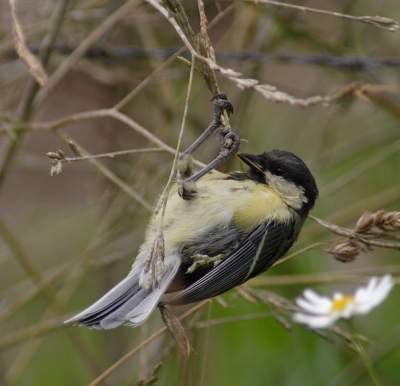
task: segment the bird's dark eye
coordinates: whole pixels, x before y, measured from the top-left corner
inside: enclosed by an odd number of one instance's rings
[[[277,167],[279,168],[276,168],[274,174],[277,176],[281,176],[285,174],[285,171],[281,168]]]

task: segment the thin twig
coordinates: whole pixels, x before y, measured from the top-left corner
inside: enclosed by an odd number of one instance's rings
[[[91,163],[97,168],[100,173],[101,173],[124,192],[130,196],[145,208],[149,211],[152,211],[153,207],[149,202],[136,192],[131,187],[118,177],[112,171],[97,160],[92,158],[92,159],[87,160]],[[57,132],[57,135],[67,143],[70,141],[70,138],[61,133]],[[74,141],[80,150],[87,154],[88,153],[82,146],[78,144]]]
[[[267,0],[251,0],[251,2],[259,3],[263,3],[276,6],[290,8],[299,10],[305,12],[309,12],[344,18],[365,23],[370,24],[375,26],[389,31],[394,32],[400,29],[400,26],[398,22],[392,19],[384,17],[378,16],[355,16],[334,12],[313,8],[301,6],[279,2]]]
[[[252,320],[261,318],[265,318],[273,316],[272,312],[268,311],[268,312],[257,313],[238,315],[229,317],[214,319],[209,319],[211,320],[197,322],[195,325],[196,328],[208,328],[212,326],[237,322],[241,322],[247,320]]]
[[[26,40],[23,33],[21,26],[18,20],[17,15],[15,4],[15,0],[9,0],[11,12],[11,17],[13,29],[14,41],[16,50],[19,56],[26,64],[31,74],[42,87],[46,87],[48,84],[48,78],[46,73],[41,62],[36,56],[31,53],[26,44]]]
[[[45,35],[40,46],[38,56],[43,66],[46,66],[63,22],[69,1],[70,0],[62,0],[57,2],[50,18]],[[18,107],[19,115],[24,122],[29,118],[33,101],[36,94],[39,89],[38,84],[34,80],[34,78],[29,78],[26,85]]]
[[[51,76],[49,80],[48,86],[45,90],[41,90],[36,97],[34,103],[35,110],[44,100],[47,96],[50,90],[52,90],[59,83],[75,64],[84,54],[87,50],[99,40],[101,36],[105,34],[109,30],[132,10],[140,1],[138,0],[129,0],[120,7],[88,35],[79,45],[69,57],[64,60],[60,66]]]
[[[59,160],[62,162],[68,162],[66,163],[88,160],[92,159],[107,158],[113,158],[117,156],[125,155],[130,154],[144,153],[157,152],[165,152],[165,149],[161,148],[146,148],[144,149],[135,149],[118,151],[93,155],[89,155],[77,157],[66,157]]]
[[[277,265],[281,264],[309,250],[317,248],[324,245],[330,244],[334,241],[331,240],[330,241],[320,242],[315,243],[310,245],[291,254],[277,261],[273,264],[273,267]]]

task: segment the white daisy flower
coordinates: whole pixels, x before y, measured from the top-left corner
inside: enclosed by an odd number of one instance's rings
[[[339,292],[334,294],[332,299],[327,297],[321,296],[312,290],[307,288],[303,293],[303,296],[296,299],[296,304],[305,312],[298,312],[293,315],[293,320],[298,323],[305,324],[312,328],[325,328],[330,326],[335,323],[338,319],[343,318],[348,319],[354,315],[359,314],[366,314],[385,300],[394,285],[394,282],[390,274],[380,278],[375,277],[371,278],[367,286],[358,288],[354,296],[350,295],[345,295]]]

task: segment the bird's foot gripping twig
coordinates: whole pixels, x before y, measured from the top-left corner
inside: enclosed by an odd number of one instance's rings
[[[227,99],[226,94],[218,94],[213,97],[214,103],[214,118],[210,125],[204,132],[179,158],[177,180],[178,178],[179,192],[180,196],[185,199],[190,199],[192,195],[191,191],[195,190],[193,184],[202,177],[208,173],[213,169],[238,152],[240,145],[240,138],[229,126],[225,126],[224,111],[228,116],[234,112],[233,106]],[[202,144],[209,135],[217,130],[222,126],[218,133],[220,138],[220,153],[214,160],[197,173],[193,174],[192,155],[197,148]]]
[[[219,264],[226,255],[224,254],[219,254],[215,256],[212,256],[197,254],[192,256],[193,261],[194,261],[192,265],[187,269],[186,274],[190,274],[194,272],[195,270],[201,266],[211,265],[212,263],[213,267],[214,267]]]

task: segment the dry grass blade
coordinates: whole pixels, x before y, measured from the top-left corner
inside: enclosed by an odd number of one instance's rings
[[[182,325],[179,320],[175,315],[171,314],[165,306],[160,306],[159,308],[161,313],[161,317],[168,328],[171,334],[177,343],[181,354],[184,356],[188,357],[190,353],[190,344],[185,331]]]

